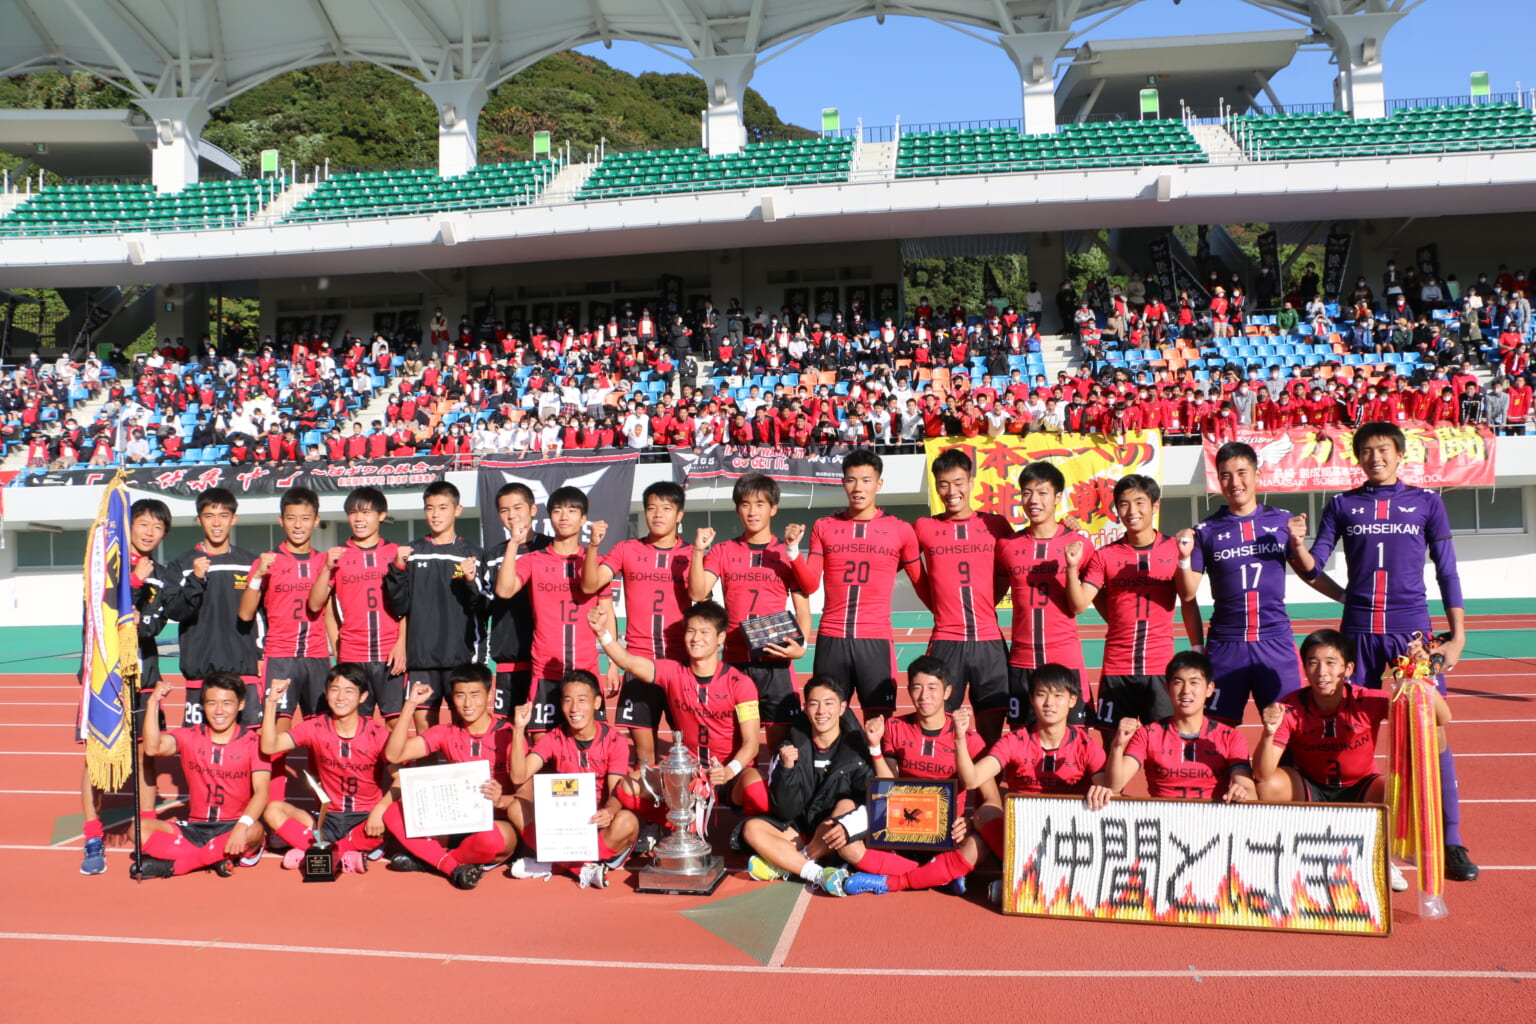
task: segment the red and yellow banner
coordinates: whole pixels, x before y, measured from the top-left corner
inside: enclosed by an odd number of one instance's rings
[[[1236,439],[1253,446],[1260,459],[1260,492],[1343,491],[1361,485],[1365,480],[1352,451],[1354,428],[1335,426],[1300,426],[1278,430],[1239,429]],[[1484,426],[1433,426],[1420,422],[1401,423],[1408,445],[1399,475],[1405,483],[1430,488],[1455,487],[1493,487],[1495,479],[1496,436]],[[1203,439],[1207,488],[1213,493],[1219,490],[1214,462],[1219,443],[1209,436]]]

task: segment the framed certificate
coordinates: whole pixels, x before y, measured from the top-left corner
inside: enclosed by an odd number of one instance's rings
[[[868,783],[869,846],[880,849],[912,849],[938,852],[954,849],[951,833],[959,786],[957,780],[882,779],[872,778]]]
[[[478,760],[458,763],[402,768],[398,774],[407,837],[412,838],[482,832],[492,827],[495,806],[481,791],[481,786],[491,778],[490,761]]]
[[[537,826],[537,859],[546,862],[578,861],[586,862],[598,859],[598,828],[590,822],[597,810],[597,776],[594,772],[573,774],[537,774],[533,776],[534,794],[534,815]]]

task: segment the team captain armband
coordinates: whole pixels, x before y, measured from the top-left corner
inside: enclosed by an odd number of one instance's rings
[[[740,702],[734,706],[737,719],[741,722],[758,721],[760,717],[758,700]]]

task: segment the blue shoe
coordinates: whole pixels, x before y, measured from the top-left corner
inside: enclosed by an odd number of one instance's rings
[[[962,875],[952,880],[941,887],[942,892],[961,897],[965,896],[967,892],[967,887],[966,876]]]
[[[844,891],[849,895],[876,894],[885,894],[889,892],[886,875],[863,872],[856,872],[849,875],[844,884]]]
[[[86,840],[84,848],[84,856],[80,868],[80,873],[84,875],[97,875],[105,872],[107,868],[105,857],[105,848],[104,839],[100,837],[94,837]]]

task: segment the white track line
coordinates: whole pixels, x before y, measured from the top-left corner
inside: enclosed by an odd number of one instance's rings
[[[770,957],[768,964],[769,968],[783,968],[803,920],[811,899],[811,887],[805,884],[798,893],[790,915],[783,928]]]
[[[178,939],[45,933],[0,932],[0,941],[110,944],[283,953],[301,955],[473,963],[564,968],[611,968],[648,971],[660,970],[691,973],[836,975],[851,976],[950,978],[954,977],[1054,979],[1127,978],[1192,980],[1189,970],[1061,970],[804,967],[637,961],[614,961],[504,956],[484,954],[229,942],[213,939]],[[1454,979],[1510,982],[1536,979],[1536,971],[1416,970],[1304,970],[1200,969],[1202,978],[1351,979]]]

